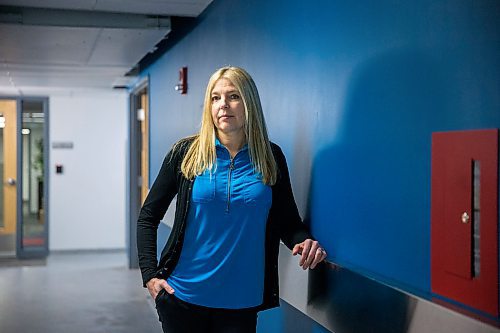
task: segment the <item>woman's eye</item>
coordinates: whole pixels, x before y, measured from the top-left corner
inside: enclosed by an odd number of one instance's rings
[[[239,95],[235,94],[231,94],[233,95],[230,95],[230,97],[232,100],[236,100],[240,98]]]
[[[212,96],[211,101],[214,102],[219,100],[221,98],[218,96]]]

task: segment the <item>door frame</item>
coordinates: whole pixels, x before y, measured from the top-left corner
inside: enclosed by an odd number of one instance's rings
[[[140,201],[139,180],[137,176],[141,168],[141,161],[136,157],[140,154],[141,150],[138,140],[141,135],[141,130],[138,125],[137,118],[137,109],[139,105],[136,98],[146,89],[148,89],[147,104],[150,109],[150,105],[149,74],[136,83],[129,91],[129,107],[128,128],[129,132],[128,139],[129,139],[127,180],[128,178],[127,197],[128,208],[126,213],[127,219],[127,252],[129,268],[139,268],[138,260],[136,231],[137,227],[137,220],[142,203]],[[142,182],[149,183],[149,179],[143,179]],[[149,127],[149,115],[146,119]]]
[[[44,258],[48,256],[49,252],[49,228],[50,224],[49,203],[49,164],[50,166],[49,157],[49,110],[48,97],[11,96],[7,95],[2,95],[0,99],[5,100],[16,100],[16,124],[17,128],[16,137],[17,144],[16,161],[16,192],[16,248],[15,250],[17,259],[29,259]],[[44,132],[43,136],[44,140],[44,201],[43,205],[45,217],[44,237],[45,241],[43,247],[29,248],[22,247],[23,229],[22,195],[23,183],[22,160],[23,154],[22,135],[21,131],[22,127],[22,101],[37,101],[42,103],[44,116]]]

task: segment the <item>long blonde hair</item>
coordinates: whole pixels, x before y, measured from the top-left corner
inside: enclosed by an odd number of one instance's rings
[[[222,78],[226,78],[234,85],[241,95],[245,110],[245,116],[246,120],[244,129],[249,151],[250,159],[255,171],[261,174],[263,183],[269,185],[275,185],[277,176],[277,165],[273,155],[269,139],[259,96],[255,83],[249,74],[241,68],[237,67],[223,67],[218,70],[210,77],[205,94],[204,105],[201,128],[199,134],[194,139],[183,160],[181,166],[181,170],[184,176],[188,179],[192,179],[206,170],[212,170],[216,161],[216,150],[215,145],[216,129],[212,119],[211,110],[211,98],[212,91],[217,81]]]

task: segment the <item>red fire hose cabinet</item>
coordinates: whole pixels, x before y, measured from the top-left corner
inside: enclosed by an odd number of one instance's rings
[[[431,284],[433,293],[496,317],[499,317],[499,293],[498,210],[498,148],[499,134],[498,129],[432,133],[431,217]]]

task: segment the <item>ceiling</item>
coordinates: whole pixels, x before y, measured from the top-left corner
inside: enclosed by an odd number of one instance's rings
[[[171,32],[171,16],[196,17],[213,1],[211,0],[54,0],[0,0],[0,95],[35,95],[46,91],[84,89],[109,89],[126,85],[134,79],[127,75],[142,58],[156,49],[156,45]]]

